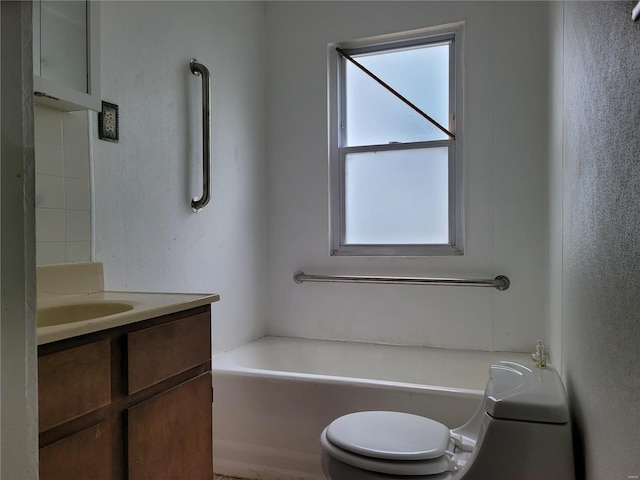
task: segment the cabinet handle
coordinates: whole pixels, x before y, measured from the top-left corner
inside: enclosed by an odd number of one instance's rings
[[[211,173],[211,132],[210,113],[211,109],[210,100],[210,76],[208,68],[200,63],[193,57],[190,62],[190,69],[193,75],[202,77],[202,122],[203,144],[203,192],[200,198],[194,197],[191,202],[191,207],[195,214],[205,207],[209,202],[211,195],[210,179]]]

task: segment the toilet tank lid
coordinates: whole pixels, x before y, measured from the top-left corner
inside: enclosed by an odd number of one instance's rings
[[[497,419],[517,420],[543,423],[566,424],[569,420],[569,413],[567,399],[562,381],[556,370],[549,363],[547,367],[526,366],[515,362],[502,361],[490,367],[490,378],[487,386],[485,407],[488,414]]]

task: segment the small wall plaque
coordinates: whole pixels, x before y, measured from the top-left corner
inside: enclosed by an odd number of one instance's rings
[[[102,112],[98,112],[98,127],[99,139],[116,143],[119,141],[119,108],[117,105],[102,101]]]

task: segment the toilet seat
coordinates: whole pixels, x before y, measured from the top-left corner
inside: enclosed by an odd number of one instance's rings
[[[454,470],[456,465],[455,456],[447,451],[450,441],[450,432],[447,427],[440,423],[424,417],[400,412],[369,411],[349,414],[334,420],[322,433],[321,442],[326,451],[333,457],[342,462],[355,467],[376,472],[397,475],[432,475]]]

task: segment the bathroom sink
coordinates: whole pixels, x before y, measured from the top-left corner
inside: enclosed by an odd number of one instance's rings
[[[51,307],[38,309],[37,313],[38,321],[38,327],[44,327],[64,324],[76,322],[108,316],[128,311],[134,309],[131,304],[119,302],[92,302],[90,303],[80,303]]]

